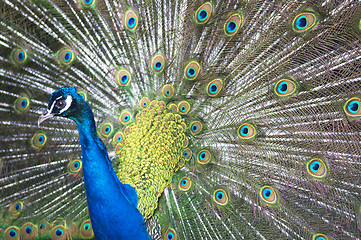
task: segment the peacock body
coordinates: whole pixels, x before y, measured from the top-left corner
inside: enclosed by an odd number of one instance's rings
[[[148,239],[267,239],[310,239],[314,240],[361,239],[360,119],[361,115],[361,3],[357,0],[252,1],[218,0],[213,1],[159,0],[150,1],[66,0],[0,0],[0,230],[2,239]]]

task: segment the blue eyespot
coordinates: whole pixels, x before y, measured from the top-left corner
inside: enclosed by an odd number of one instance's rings
[[[195,125],[193,125],[192,128],[193,131],[196,131],[197,130],[197,126]]]
[[[186,185],[187,184],[187,180],[185,179],[182,180],[182,185]]]
[[[133,28],[136,24],[136,19],[134,17],[130,17],[132,18],[129,18],[127,23],[129,28]]]
[[[225,191],[226,190],[220,189],[213,191],[213,199],[217,204],[222,206],[227,205],[228,201],[228,197]]]
[[[265,199],[267,199],[271,196],[271,192],[272,193],[270,189],[266,189],[263,191],[263,195]]]
[[[15,230],[11,229],[9,232],[9,235],[12,237],[16,237],[17,236],[17,232]]]
[[[121,83],[125,84],[125,82],[126,84],[129,78],[128,75],[123,75],[121,78]]]
[[[354,113],[356,113],[357,112],[359,108],[359,104],[358,101],[353,101],[348,104],[348,108],[349,112]]]
[[[288,85],[287,82],[281,82],[278,86],[278,91],[282,94],[286,93],[288,89]]]
[[[185,107],[183,106],[179,109],[183,112],[185,111]]]
[[[193,68],[189,68],[187,71],[187,73],[189,77],[193,77],[194,76],[196,72]]]
[[[39,138],[39,142],[41,145],[44,141],[44,138],[45,137],[41,136]]]
[[[40,229],[44,229],[45,228],[45,224],[43,222],[40,226]]]
[[[233,21],[231,21],[227,23],[227,30],[229,33],[233,33],[237,28],[237,24]]]
[[[323,237],[318,237],[314,240],[327,240]]]
[[[206,155],[205,151],[204,153],[203,151],[200,155],[200,159],[203,160],[205,159]]]
[[[22,51],[19,51],[18,56],[18,61],[22,62],[25,58],[25,54],[24,51],[20,50]]]
[[[15,209],[18,211],[20,211],[21,207],[21,205],[22,204],[18,203],[15,205]]]
[[[244,126],[242,127],[240,132],[242,136],[247,136],[247,135],[249,131],[249,127],[248,126]]]
[[[316,173],[319,169],[321,165],[321,163],[317,161],[313,161],[310,165],[310,170],[314,173]]]
[[[25,229],[25,231],[27,234],[31,234],[33,231],[33,229],[29,226],[28,225]]]
[[[74,164],[74,168],[77,169],[78,169],[80,165],[78,164],[80,163],[76,162]]]
[[[24,98],[21,102],[21,108],[25,108],[27,105],[27,100],[25,99]]]
[[[206,10],[202,10],[198,12],[198,17],[199,21],[204,21],[208,16],[208,14]]]
[[[211,84],[209,87],[209,92],[212,94],[216,93],[218,89],[217,85],[215,84]]]
[[[169,232],[167,235],[167,239],[169,239],[170,240],[174,238],[174,236],[172,232]]]
[[[217,199],[220,200],[222,200],[223,196],[223,193],[221,192],[220,191],[217,195]]]
[[[296,27],[301,30],[307,27],[307,18],[304,16],[300,16],[296,21]]]
[[[146,107],[147,105],[146,101],[145,103],[144,101],[143,106]]]
[[[111,130],[110,126],[107,126],[105,129],[105,133],[108,134]]]
[[[130,120],[129,119],[129,116],[125,116],[124,119],[126,121]]]
[[[84,0],[84,4],[87,5],[91,5],[93,1],[94,0]]]
[[[170,93],[168,89],[165,93],[167,95],[171,94]]]
[[[57,230],[56,228],[55,234],[58,236],[62,236],[63,234],[63,230],[59,228]]]
[[[64,62],[67,63],[71,60],[72,56],[72,53],[69,51],[68,50],[65,54],[64,58]]]
[[[85,231],[86,230],[90,229],[90,223],[86,223],[84,226]]]
[[[188,155],[187,151],[184,151],[183,156],[185,157],[189,156]]]
[[[162,63],[160,62],[156,62],[154,65],[155,70],[160,70],[162,67]]]

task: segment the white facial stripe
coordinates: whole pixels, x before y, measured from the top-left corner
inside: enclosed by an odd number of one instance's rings
[[[72,99],[73,100],[71,95],[68,95],[68,96],[65,102],[66,102],[66,103],[65,107],[58,113],[62,113],[69,109],[72,103]]]
[[[57,98],[53,103],[50,109],[48,109],[48,113],[49,115],[52,111],[54,107],[57,100],[63,97],[61,96]]]

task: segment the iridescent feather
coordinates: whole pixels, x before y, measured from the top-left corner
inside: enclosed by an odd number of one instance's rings
[[[75,87],[79,95],[92,109],[97,127],[96,133],[107,149],[112,166],[119,179],[137,191],[138,203],[137,207],[146,223],[149,236],[156,239],[361,239],[361,147],[361,93],[361,3],[357,0],[252,1],[222,0],[207,1],[165,0],[146,1],[74,0],[6,0],[0,2],[0,239],[94,239],[83,179],[84,165],[76,124],[64,118],[51,118],[38,127],[38,117],[47,109],[50,94],[63,86]]]

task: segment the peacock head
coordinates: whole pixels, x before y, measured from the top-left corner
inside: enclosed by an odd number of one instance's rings
[[[44,114],[39,117],[38,122],[38,126],[44,121],[55,116],[59,116],[72,119],[76,121],[80,121],[83,113],[84,106],[88,106],[84,100],[77,92],[75,88],[71,87],[63,87],[52,93],[52,95],[49,101],[47,110]]]

